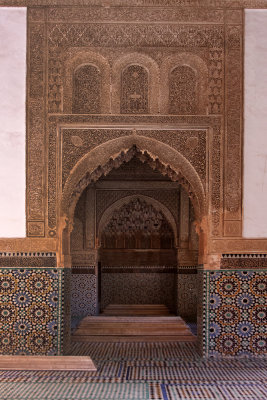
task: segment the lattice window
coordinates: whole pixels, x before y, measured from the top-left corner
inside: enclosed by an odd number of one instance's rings
[[[197,80],[195,71],[190,67],[184,65],[180,65],[173,69],[170,74],[169,87],[169,114],[196,114],[197,98],[196,88],[197,84]]]
[[[85,65],[80,67],[75,71],[73,79],[73,105],[72,107],[73,113],[82,114],[96,114],[101,112],[100,107],[100,99],[101,77],[99,69],[95,66],[91,65]]]
[[[145,68],[138,65],[130,65],[122,72],[121,87],[121,113],[130,114],[143,114],[148,113],[148,73]]]

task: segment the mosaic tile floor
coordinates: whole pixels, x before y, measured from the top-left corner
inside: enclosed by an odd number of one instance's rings
[[[202,360],[197,354],[193,344],[177,343],[90,343],[82,344],[76,343],[73,348],[73,354],[80,355],[90,355],[98,367],[98,372],[57,372],[35,371],[0,371],[0,400],[43,400],[47,399],[60,400],[80,400],[84,399],[97,400],[175,400],[179,399],[196,400],[208,399],[213,400],[240,399],[244,400],[267,399],[267,359],[246,359]]]

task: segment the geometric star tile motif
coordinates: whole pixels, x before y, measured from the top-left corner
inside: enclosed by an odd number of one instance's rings
[[[96,285],[96,276],[92,274],[72,274],[71,279],[71,311],[72,317],[84,317],[88,315],[96,315],[97,302]]]
[[[256,355],[262,356],[267,354],[267,270],[249,270],[234,270],[206,271],[206,293],[204,301],[206,305],[206,323],[204,330],[206,333],[206,356],[233,356]]]
[[[0,270],[0,350],[1,354],[20,354],[49,355],[60,354],[60,349],[62,320],[61,316],[62,302],[62,285],[63,273],[62,269],[48,268],[4,268]]]

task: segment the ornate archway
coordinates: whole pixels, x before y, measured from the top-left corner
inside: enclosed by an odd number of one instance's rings
[[[98,180],[101,176],[105,175],[114,168],[118,168],[122,163],[131,160],[134,156],[138,156],[142,162],[148,162],[153,168],[170,177],[171,180],[179,182],[186,190],[194,205],[196,214],[196,218],[200,221],[205,214],[205,192],[201,181],[195,169],[183,155],[168,145],[151,138],[146,137],[133,134],[133,135],[111,140],[96,147],[85,155],[75,166],[72,170],[66,182],[60,201],[60,214],[71,220],[73,217],[75,207],[79,197],[83,191],[90,183]]]
[[[178,152],[169,146],[157,140],[134,134],[109,141],[95,148],[84,156],[75,166],[72,170],[65,184],[59,204],[60,211],[59,230],[60,234],[59,239],[59,253],[62,255],[60,261],[62,266],[71,268],[72,264],[70,246],[70,235],[73,228],[73,222],[75,207],[82,193],[93,184],[110,173],[114,169],[119,169],[122,164],[130,162],[134,158],[138,159],[140,163],[149,165],[153,170],[158,171],[169,180],[181,185],[185,190],[190,198],[195,211],[195,216],[199,226],[206,212],[206,206],[204,189],[200,179],[196,171],[187,159]],[[99,259],[97,241],[95,240],[94,248],[91,248],[87,255],[87,263],[96,269]],[[166,218],[173,228],[175,224],[167,210],[161,207]],[[109,210],[102,217],[100,223],[100,231],[101,229],[101,224],[108,220]],[[159,209],[159,204],[155,203],[155,207]],[[99,280],[95,280],[96,287]]]
[[[192,202],[195,211],[198,233],[200,237],[200,255],[202,258],[205,248],[205,225],[206,205],[205,192],[200,178],[194,168],[186,158],[180,153],[164,143],[158,141],[154,139],[134,134],[130,135],[108,141],[96,147],[85,155],[75,166],[72,170],[67,180],[59,202],[59,234],[58,238],[59,260],[60,266],[71,267],[70,250],[70,234],[73,228],[73,221],[74,211],[78,200],[84,190],[90,183],[95,182],[101,177],[109,173],[113,168],[117,168],[124,162],[128,162],[134,157],[138,157],[143,163],[146,162],[154,169],[158,170],[162,174],[168,176],[171,180],[179,183],[183,186]]]

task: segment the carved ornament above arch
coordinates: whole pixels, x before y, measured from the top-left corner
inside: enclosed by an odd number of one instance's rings
[[[170,102],[170,95],[171,73],[178,67],[188,67],[192,70],[196,77],[196,114],[207,114],[208,106],[208,69],[206,64],[203,59],[196,55],[191,53],[182,53],[180,54],[174,55],[166,58],[163,62],[161,68],[161,85],[160,108],[160,112],[164,114],[168,114],[170,109],[169,100]],[[182,97],[180,92],[176,94]],[[188,82],[188,85],[191,85],[191,82]],[[185,83],[184,85],[185,89],[186,87]]]
[[[134,156],[138,157],[142,162],[147,162],[152,168],[169,177],[172,181],[176,181],[184,187],[190,197],[198,220],[205,214],[205,195],[202,183],[196,171],[190,163],[183,155],[169,146],[154,139],[134,134],[130,136],[126,136],[108,141],[89,152],[78,162],[72,170],[67,180],[62,194],[60,207],[62,213],[72,218],[77,201],[85,188],[90,184],[97,181],[100,177],[106,175],[114,168],[118,168],[122,163],[130,161]]]
[[[133,53],[127,54],[119,58],[114,64],[112,68],[112,112],[116,114],[121,114],[121,104],[123,100],[121,96],[122,78],[123,73],[128,67],[133,66],[138,66],[143,68],[147,71],[148,75],[148,91],[148,113],[153,114],[157,114],[159,111],[158,98],[159,100],[159,69],[157,63],[150,57],[144,54],[138,53]]]
[[[73,56],[73,55],[68,58],[65,65],[65,70],[63,92],[63,108],[65,113],[72,113],[73,88],[74,82],[74,75],[77,70],[82,67],[87,65],[95,66],[99,70],[100,84],[100,100],[99,98],[100,108],[99,113],[106,114],[110,113],[110,67],[108,61],[101,55],[91,51],[85,50],[77,53]]]

